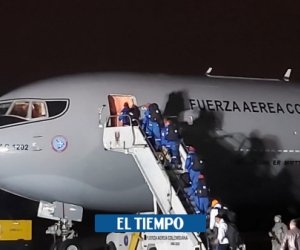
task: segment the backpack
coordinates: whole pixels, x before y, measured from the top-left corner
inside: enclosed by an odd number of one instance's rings
[[[129,113],[129,115],[131,119],[131,120],[135,121],[133,120],[139,121],[140,115],[140,111],[138,107],[137,106],[133,106],[135,107],[130,108]]]
[[[150,120],[156,122],[161,126],[163,123],[163,118],[159,108],[157,104],[155,103],[151,103],[153,104],[150,104],[148,108],[149,110]]]
[[[166,137],[167,140],[170,141],[178,141],[179,139],[179,132],[177,126],[173,123],[171,123],[168,127],[168,131]]]
[[[242,244],[243,244],[243,242],[241,238],[238,230],[236,226],[232,223],[227,223],[227,230],[225,234],[225,235],[228,239],[230,247],[235,250],[236,249]]]
[[[190,177],[188,172],[186,172],[182,174],[181,173],[180,178],[181,182],[183,186],[183,188],[186,188],[191,186],[191,184]]]
[[[199,177],[198,182],[196,192],[195,192],[198,197],[208,197],[209,195],[209,188],[207,187],[206,180],[204,177],[205,176],[200,176],[200,179]]]
[[[224,208],[221,204],[221,208],[215,208],[218,209],[219,214],[223,215],[224,217],[224,221],[226,221],[228,223],[236,223],[236,214],[232,211],[226,208]]]
[[[202,172],[203,170],[203,163],[201,164],[196,154],[194,154],[192,165],[191,167],[194,171],[198,171]]]

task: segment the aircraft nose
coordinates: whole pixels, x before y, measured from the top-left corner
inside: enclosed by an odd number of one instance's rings
[[[0,167],[1,165],[0,174],[0,186],[1,184],[1,178],[9,176],[21,174],[23,172],[25,172],[27,167],[31,165],[33,160],[32,157],[32,147],[33,141],[27,126],[15,126],[8,128],[0,128]]]
[[[43,137],[35,137],[34,135],[37,130],[27,125],[18,125],[13,127],[0,129],[0,188],[3,190],[20,195],[21,194],[23,195],[30,191],[30,193],[38,192],[40,186],[42,185],[40,179],[41,171],[45,171],[44,164],[50,160],[45,157],[44,152],[46,148],[42,148]]]

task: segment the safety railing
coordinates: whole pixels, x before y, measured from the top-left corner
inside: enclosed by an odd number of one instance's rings
[[[161,149],[160,153],[162,157],[160,159],[156,153],[157,153],[151,142],[145,132],[142,128],[139,121],[136,120],[136,124],[137,124],[135,127],[138,127],[149,147],[153,155],[157,161],[158,162],[162,164],[167,161],[168,154],[163,152]],[[184,189],[183,184],[182,186],[181,181],[178,177],[178,176],[173,169],[167,170],[172,173],[172,175],[176,177],[178,180],[178,186],[177,190],[175,190],[177,195],[180,191],[182,192],[194,213],[196,213],[195,209],[190,200]],[[119,118],[121,115],[113,115],[113,116],[108,117],[106,125],[107,124],[108,126],[110,118]],[[129,124],[131,124],[127,126],[132,126],[132,128],[134,127],[132,121],[130,116],[128,115],[127,115],[129,117]],[[182,145],[186,152],[187,154],[187,151],[186,146],[182,140],[180,140],[181,145]],[[136,144],[135,143],[135,139],[134,137],[133,143],[133,145],[138,145]],[[133,130],[132,129],[133,136],[135,136],[135,134]],[[126,115],[122,115],[123,116],[127,116]]]
[[[116,119],[119,120],[118,118],[122,116],[124,116],[128,117],[129,121],[129,125],[125,125],[132,128],[133,142],[133,146],[138,146],[140,145],[136,143],[136,136],[134,131],[134,127],[138,127],[143,136],[143,138],[147,143],[153,154],[157,161],[158,160],[159,160],[158,156],[156,155],[156,151],[148,138],[146,134],[142,128],[140,124],[140,120],[136,120],[132,121],[131,117],[128,115],[112,115],[108,117],[106,123],[106,127],[119,127],[123,126],[123,125],[119,126],[114,126],[110,123],[112,119]],[[137,124],[133,124],[134,121]],[[119,123],[117,124],[121,124],[123,123]]]
[[[135,135],[133,128],[134,127],[138,127],[143,136],[144,139],[147,143],[150,149],[156,160],[164,163],[169,160],[167,159],[168,155],[169,154],[165,153],[161,150],[161,153],[162,159],[159,158],[156,153],[158,153],[157,152],[153,146],[145,132],[142,128],[140,124],[140,121],[136,120],[135,121],[137,125],[133,125],[131,117],[128,115],[112,115],[107,118],[106,127],[114,127],[116,126],[111,126],[110,122],[112,118],[114,118],[120,120],[118,118],[122,116],[127,116],[129,120],[129,125],[127,125],[132,127],[133,140],[133,144],[134,146],[138,146],[138,144],[136,144]],[[183,140],[180,140],[180,143],[184,149],[187,154],[187,148]],[[177,177],[176,173],[171,169],[170,171]],[[185,192],[183,187],[181,187],[181,191]],[[172,116],[171,118],[177,118],[176,116]],[[190,205],[192,206],[191,202]],[[188,200],[190,203],[189,199]]]
[[[138,127],[143,137],[151,151],[153,156],[154,156],[158,164],[163,165],[164,173],[170,178],[165,169],[165,165],[164,163],[169,160],[167,158],[168,154],[163,152],[164,151],[160,150],[160,154],[161,158],[156,154],[157,152],[145,132],[142,128],[140,124],[140,120],[135,120],[136,125],[133,125],[132,118],[128,115],[113,115],[108,117],[106,123],[106,127],[117,127],[115,126],[111,126],[110,121],[111,118],[115,118],[117,119],[121,116],[127,116],[129,119],[129,125],[126,126],[132,126],[133,142],[133,146],[137,146],[139,145],[135,143],[135,138],[134,127]],[[195,214],[196,214],[196,212],[192,203],[184,189],[184,187],[181,182],[181,180],[173,169],[169,169],[168,172],[172,174],[177,180],[178,185],[176,189],[171,183],[170,179],[170,184],[175,190],[177,197],[180,191],[183,195],[187,204],[189,205],[191,211]],[[187,148],[185,144],[181,138],[180,143],[187,154]]]
[[[110,115],[106,120],[106,127],[120,127],[124,126],[122,121],[119,120],[120,117],[127,117],[129,122],[129,125],[124,125],[127,126],[132,126],[132,120],[130,116],[126,114],[121,114],[123,115]],[[113,121],[113,123],[115,122],[116,124],[112,124]]]
[[[145,132],[142,128],[140,124],[140,121],[136,121],[137,125],[134,127],[138,127],[143,136],[144,139],[147,143],[151,151],[157,162],[161,163],[162,164],[169,160],[167,159],[168,155],[168,154],[163,152],[162,149],[160,152],[162,159],[158,157],[157,152],[153,146],[151,142]],[[193,206],[190,201],[184,190],[184,188],[180,183],[180,181],[179,180],[180,188],[176,191],[177,195],[179,191],[182,191],[187,199],[187,202],[188,200],[190,206],[193,208]],[[133,130],[133,126],[131,118],[129,115],[122,115],[123,116],[128,116],[130,125],[127,125],[132,127],[132,132],[134,137],[133,142],[133,146],[137,145],[135,142],[135,134]],[[121,115],[113,115],[108,117],[106,124],[107,127],[111,127],[113,126],[108,126],[111,118],[116,118],[118,119]],[[178,178],[174,170],[170,169],[171,173]],[[186,147],[183,141],[181,139],[181,143],[186,150]]]

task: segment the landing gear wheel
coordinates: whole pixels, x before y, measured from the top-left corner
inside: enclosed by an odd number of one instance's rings
[[[109,242],[106,246],[105,250],[117,250],[117,249],[114,243],[113,242]]]
[[[78,239],[69,239],[64,241],[59,244],[58,250],[83,250],[83,249]]]
[[[57,242],[53,242],[50,248],[50,250],[58,250],[61,243],[61,241],[55,241]]]

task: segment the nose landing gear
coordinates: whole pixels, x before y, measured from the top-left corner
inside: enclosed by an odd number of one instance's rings
[[[43,201],[40,201],[38,212],[38,217],[59,221],[54,224],[55,225],[50,226],[46,232],[46,234],[53,234],[55,242],[51,245],[50,250],[82,250],[82,245],[78,239],[78,235],[72,228],[73,225],[72,222],[73,221],[81,222],[82,220],[83,208],[79,206],[57,202],[51,203]],[[56,237],[60,237],[60,239],[56,241]]]
[[[81,250],[83,249],[81,244],[80,243],[78,239],[68,239],[62,242],[60,241],[55,242],[51,245],[50,250]]]

